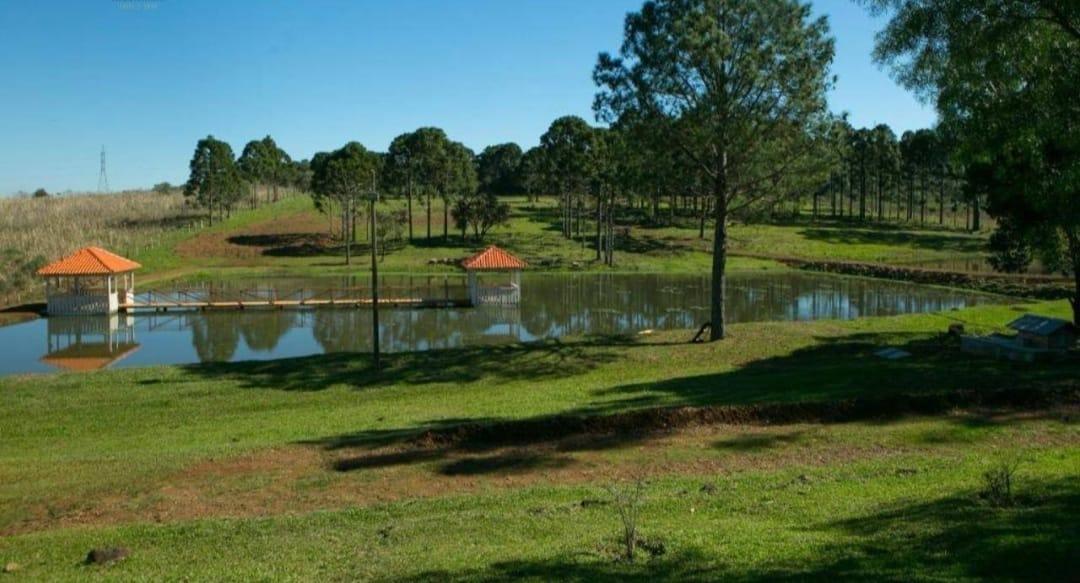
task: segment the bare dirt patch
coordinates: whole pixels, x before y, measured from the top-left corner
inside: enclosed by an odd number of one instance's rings
[[[257,223],[231,232],[209,232],[200,234],[177,245],[177,253],[186,259],[226,259],[239,264],[252,263],[263,257],[300,257],[325,254],[334,244],[325,219],[312,212],[300,212]]]
[[[686,425],[661,432],[617,432],[567,435],[542,441],[506,445],[403,442],[376,448],[359,446],[330,449],[316,445],[300,444],[256,451],[226,458],[205,460],[122,494],[110,493],[94,498],[53,502],[34,510],[33,517],[0,533],[5,535],[75,525],[182,521],[211,517],[252,517],[296,514],[397,501],[544,484],[558,485],[606,482],[617,479],[671,475],[701,476],[707,484],[719,477],[737,472],[837,466],[857,460],[894,458],[915,452],[937,457],[953,455],[971,444],[938,441],[882,443],[859,439],[814,422],[756,425],[737,422]],[[1041,410],[1019,411],[1012,410],[958,409],[941,414],[958,424],[1015,424],[1026,421],[1075,418],[1076,407],[1060,404]],[[1026,431],[995,434],[990,441],[1011,446],[1050,447],[1074,437]]]

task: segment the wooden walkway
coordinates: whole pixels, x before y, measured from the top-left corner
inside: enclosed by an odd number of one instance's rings
[[[236,299],[211,296],[201,291],[173,290],[168,292],[150,292],[129,302],[123,302],[118,306],[121,312],[147,311],[166,312],[170,310],[206,310],[289,309],[330,308],[370,308],[373,302],[371,298],[360,295],[350,296],[346,290],[323,291],[315,293],[308,289],[282,294],[268,290],[242,290],[234,292]],[[429,308],[463,308],[473,306],[468,298],[427,298],[403,296],[379,298],[378,304],[380,308],[410,308],[414,309]]]
[[[300,300],[278,300],[192,301],[164,301],[123,303],[119,305],[121,311],[129,312],[139,310],[166,311],[173,309],[214,310],[279,309],[323,308],[351,308],[372,307],[372,299],[359,298],[326,300],[322,299]],[[457,308],[472,307],[470,300],[455,300],[412,298],[380,298],[378,303],[380,308]]]

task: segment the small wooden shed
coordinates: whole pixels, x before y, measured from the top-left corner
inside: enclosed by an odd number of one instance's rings
[[[47,312],[52,315],[110,314],[117,313],[121,306],[134,303],[134,271],[142,265],[98,247],[86,247],[38,270],[37,274],[45,280],[46,286]]]
[[[520,303],[521,291],[521,271],[527,267],[527,263],[504,250],[494,245],[462,261],[462,267],[466,270],[468,277],[468,286],[470,302],[474,305],[490,304],[505,305],[516,305]],[[500,272],[509,273],[509,282],[492,285],[483,285],[478,275],[482,272]]]
[[[1067,350],[1075,346],[1077,342],[1077,328],[1070,322],[1060,319],[1030,314],[1021,317],[1008,324],[1008,327],[1018,333],[1017,338],[1020,344],[1025,347],[1049,350]]]

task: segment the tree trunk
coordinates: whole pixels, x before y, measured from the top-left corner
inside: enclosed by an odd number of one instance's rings
[[[980,202],[977,194],[972,199],[972,231],[977,232],[981,229],[981,215]]]
[[[413,228],[413,207],[412,209],[413,193],[412,178],[410,173],[408,178],[407,195],[407,207],[408,223],[409,241],[411,245],[414,241]]]
[[[860,222],[866,222],[866,209],[867,187],[867,181],[866,162],[864,157],[860,164],[860,180],[859,211],[859,218]]]
[[[449,199],[445,197],[443,199],[443,222],[444,230],[443,237],[445,241],[449,241],[448,232],[448,213]]]
[[[1074,297],[1070,299],[1073,312],[1073,320],[1074,326],[1080,327],[1080,260],[1074,262]]]
[[[943,171],[939,177],[939,225],[944,225],[944,215],[945,193],[945,174]]]
[[[699,239],[704,240],[705,238],[705,232],[706,216],[708,212],[709,204],[708,199],[702,197],[699,213]]]
[[[427,229],[426,238],[429,243],[431,240],[431,206],[432,202],[430,189],[427,194],[426,217],[427,225]]]
[[[597,195],[596,212],[596,260],[599,261],[602,259],[602,236],[601,227],[603,223],[603,206],[601,197]]]
[[[722,155],[720,167],[714,185],[715,217],[712,270],[712,283],[710,329],[710,341],[722,340],[726,334],[725,312],[726,286],[727,222],[728,187],[726,174],[727,157],[726,150]]]
[[[352,200],[350,199],[343,205],[342,224],[342,234],[345,240],[346,254],[346,265],[351,265],[351,250],[353,235],[353,233],[351,233],[349,217],[351,210]]]

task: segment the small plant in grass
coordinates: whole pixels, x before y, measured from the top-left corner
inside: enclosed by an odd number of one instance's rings
[[[995,507],[1006,507],[1011,506],[1015,503],[1014,491],[1015,477],[1021,461],[1017,459],[1003,459],[994,462],[992,466],[982,474],[983,487],[979,493],[980,498]]]
[[[621,542],[622,548],[622,558],[628,562],[634,561],[639,541],[638,523],[640,515],[641,504],[645,488],[645,482],[639,478],[626,485],[612,484],[607,489],[612,499],[613,505],[618,515],[622,526]]]

